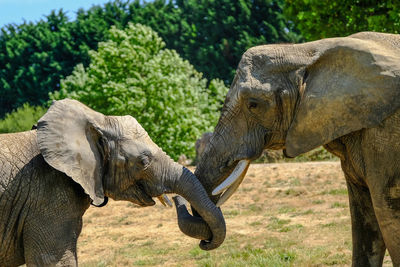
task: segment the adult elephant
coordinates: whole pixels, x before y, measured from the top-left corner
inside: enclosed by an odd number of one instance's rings
[[[81,231],[83,215],[91,203],[95,205],[103,205],[108,197],[118,200],[127,200],[144,207],[154,205],[153,197],[160,197],[163,202],[164,193],[177,193],[187,199],[201,214],[200,226],[208,232],[200,234],[209,236],[211,240],[201,240],[200,247],[205,250],[216,248],[223,242],[225,235],[225,223],[221,212],[210,200],[197,178],[185,168],[174,162],[155,144],[137,121],[132,116],[106,116],[94,111],[77,101],[68,99],[54,102],[46,114],[40,119],[36,130],[12,134],[0,134],[0,266],[17,266],[25,263],[29,266],[52,266],[56,265],[77,266],[76,249],[77,239]],[[185,227],[186,232],[194,231],[189,227]],[[191,225],[189,220],[185,225]]]
[[[195,174],[218,206],[225,202],[234,192],[242,181],[250,161],[259,157],[264,149],[283,149],[287,157],[293,157],[322,145],[329,151],[340,158],[348,187],[353,237],[353,266],[381,266],[386,247],[395,266],[400,266],[400,91],[400,35],[365,32],[342,38],[325,39],[302,44],[268,45],[251,48],[243,55],[227,97],[214,133],[197,167]]]

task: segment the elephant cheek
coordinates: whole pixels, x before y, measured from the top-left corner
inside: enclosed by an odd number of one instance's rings
[[[131,202],[140,206],[145,207],[152,206],[156,204],[152,197],[147,194],[142,190],[141,190],[136,186],[132,186],[119,193],[116,193],[111,197],[115,200],[122,200]]]

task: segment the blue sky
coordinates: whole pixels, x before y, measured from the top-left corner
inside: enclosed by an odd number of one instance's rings
[[[0,0],[0,28],[7,24],[12,23],[21,24],[25,19],[27,22],[31,21],[35,22],[40,20],[44,18],[44,15],[48,15],[52,10],[58,10],[62,8],[66,12],[70,19],[74,19],[77,9],[82,8],[87,9],[94,5],[103,5],[111,0]]]

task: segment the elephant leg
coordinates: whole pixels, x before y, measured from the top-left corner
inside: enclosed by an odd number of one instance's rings
[[[363,267],[370,266],[382,266],[382,264],[386,248],[374,211],[369,190],[366,187],[352,183],[350,179],[346,176],[347,186],[348,190],[350,211],[351,212],[352,232],[352,239],[353,247],[352,262],[354,267],[357,266]]]
[[[371,189],[371,193],[374,204],[375,213],[379,223],[380,228],[382,232],[385,243],[390,255],[392,260],[393,266],[400,266],[400,181],[399,184],[395,185],[390,182],[388,184],[380,186],[375,186]]]
[[[81,227],[81,220],[77,221],[76,219],[60,219],[56,220],[49,220],[45,219],[34,222],[28,222],[24,227],[24,231],[23,236],[25,260],[28,267],[33,266],[77,266],[77,255],[76,251],[77,239],[80,233]]]

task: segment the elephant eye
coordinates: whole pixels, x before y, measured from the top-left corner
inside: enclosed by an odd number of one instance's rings
[[[147,166],[150,162],[148,158],[143,158],[142,160],[141,158],[141,163],[143,166]]]
[[[249,110],[257,108],[258,104],[256,101],[250,100],[248,104],[248,108],[251,109]]]
[[[151,160],[150,156],[146,154],[144,154],[139,157],[139,161],[140,165],[142,165],[143,168],[147,168],[150,164]]]

